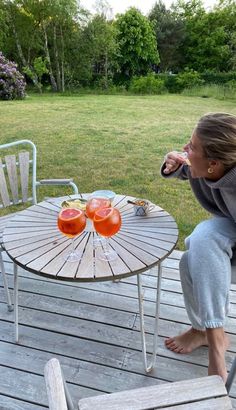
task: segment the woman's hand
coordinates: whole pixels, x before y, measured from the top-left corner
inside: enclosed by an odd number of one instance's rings
[[[180,153],[176,151],[173,151],[166,154],[164,160],[165,158],[165,167],[162,173],[169,174],[176,171],[179,167],[181,165],[185,163],[186,162],[186,158],[182,157]]]

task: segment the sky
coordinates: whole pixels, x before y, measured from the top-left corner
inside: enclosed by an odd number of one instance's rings
[[[137,8],[145,15],[150,11],[152,7],[156,2],[155,0],[107,0],[112,9],[112,13],[114,16],[118,13],[124,13],[128,8],[133,6]],[[83,6],[87,9],[92,12],[94,11],[94,6],[96,2],[96,0],[81,0],[80,3]],[[203,0],[204,8],[208,9],[215,5],[219,1],[215,0]],[[166,6],[168,8],[173,1],[171,0],[162,0],[163,2]]]

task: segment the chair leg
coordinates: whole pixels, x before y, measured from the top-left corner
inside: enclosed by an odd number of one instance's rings
[[[14,268],[14,315],[15,333],[15,340],[17,344],[19,340],[18,323],[18,269],[17,265],[15,263],[13,264]]]
[[[12,305],[11,298],[8,286],[6,274],[3,260],[2,255],[2,251],[0,251],[0,267],[2,275],[4,287],[7,301],[8,309],[9,311],[13,311],[13,307]]]
[[[236,358],[234,358],[234,360],[231,366],[228,376],[226,383],[226,389],[229,394],[236,372]]]

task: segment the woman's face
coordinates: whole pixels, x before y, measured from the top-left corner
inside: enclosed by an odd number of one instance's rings
[[[209,174],[208,170],[210,166],[210,162],[204,155],[203,149],[202,148],[200,139],[197,137],[195,133],[194,132],[188,144],[185,145],[183,149],[188,153],[188,157],[191,164],[190,168],[191,176],[194,178],[204,178],[213,179],[214,175],[213,174]]]

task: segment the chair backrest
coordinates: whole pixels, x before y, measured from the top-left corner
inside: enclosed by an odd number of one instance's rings
[[[37,202],[36,197],[36,146],[29,140],[19,140],[11,143],[0,145],[0,208],[30,201],[35,204]],[[10,155],[2,156],[1,151],[9,152],[9,148],[16,146],[20,146],[25,150],[20,150],[17,156],[15,153]]]

